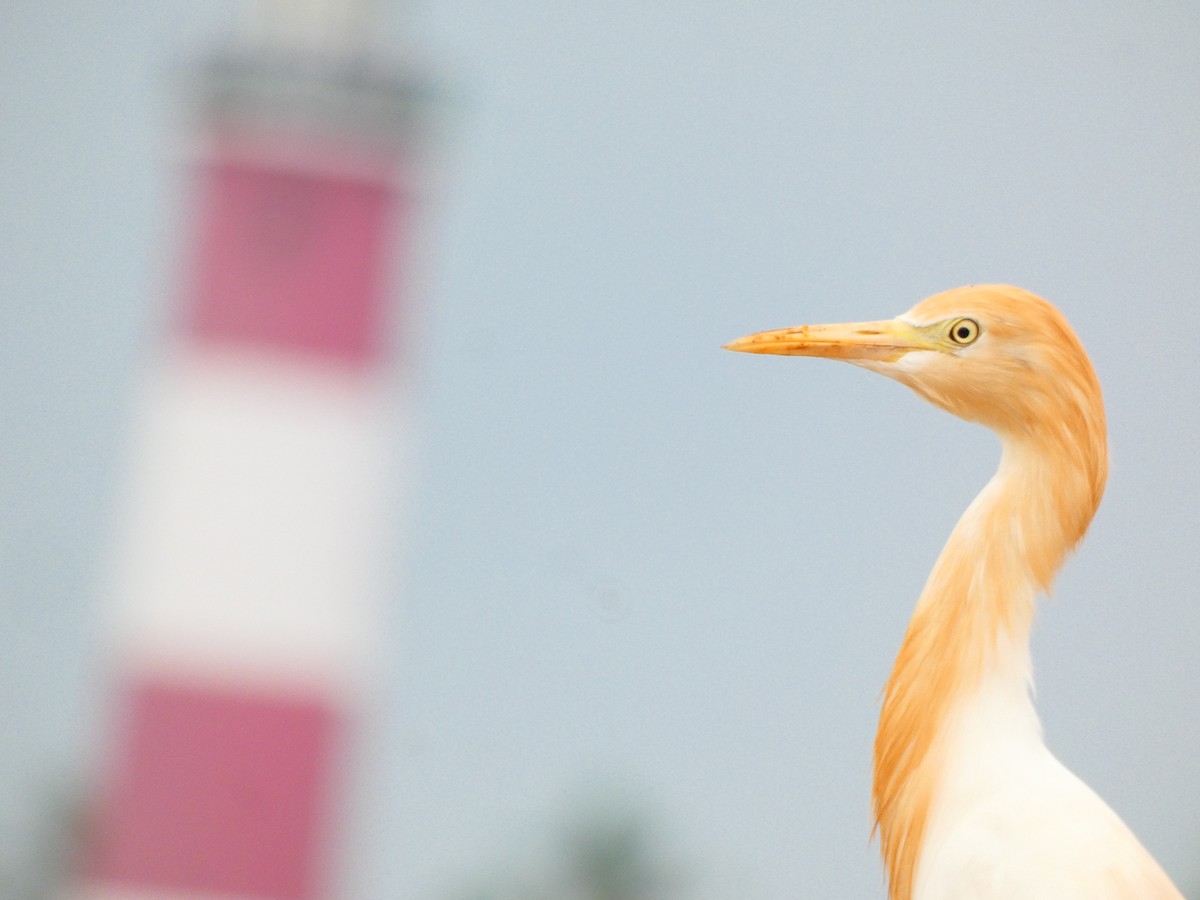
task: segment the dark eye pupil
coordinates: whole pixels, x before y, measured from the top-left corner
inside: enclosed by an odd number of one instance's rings
[[[959,339],[967,339],[970,335],[970,330],[967,326],[963,325],[957,329],[956,334]]]

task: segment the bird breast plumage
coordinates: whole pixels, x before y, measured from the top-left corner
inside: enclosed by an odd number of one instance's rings
[[[1030,695],[1028,650],[1018,645],[996,655],[1007,660],[1007,671],[994,670],[967,696],[962,697],[946,720],[940,739],[938,783],[913,887],[913,900],[1132,900],[1183,900],[1178,891],[1133,834],[1103,800],[1050,753],[1042,740],[1041,729]]]

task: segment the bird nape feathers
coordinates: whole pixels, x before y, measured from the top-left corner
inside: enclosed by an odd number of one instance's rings
[[[727,349],[752,353],[824,357],[843,360],[899,380],[936,405],[995,431],[1003,444],[999,469],[955,526],[916,604],[885,690],[874,750],[873,809],[892,900],[1135,900],[1182,899],[1182,895],[1116,814],[1046,749],[1031,696],[1030,631],[1036,594],[1048,592],[1065,556],[1083,536],[1102,498],[1107,472],[1105,415],[1099,382],[1083,347],[1061,313],[1045,300],[1013,286],[980,284],[931,296],[895,320],[789,328],[749,335],[727,345]]]

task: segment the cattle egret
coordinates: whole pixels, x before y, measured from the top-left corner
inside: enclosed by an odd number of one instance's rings
[[[1003,443],[999,470],[961,517],[933,569],[919,599],[887,684],[874,749],[873,809],[892,900],[1051,900],[1182,900],[1182,895],[1119,817],[1046,749],[1031,696],[1030,630],[1036,594],[1047,592],[1065,556],[1082,538],[1101,500],[1107,472],[1105,415],[1099,383],[1083,347],[1061,313],[1038,296],[1008,285],[963,287],[930,297],[894,320],[791,328],[748,335],[726,346],[739,352],[836,358],[891,377],[952,414],[994,429]]]

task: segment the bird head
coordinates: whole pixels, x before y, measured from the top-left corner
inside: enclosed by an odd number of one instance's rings
[[[989,426],[1005,438],[1022,439],[1061,434],[1064,429],[1098,430],[1103,442],[1104,416],[1098,380],[1083,347],[1061,313],[1048,302],[1024,290],[1006,285],[979,285],[955,289],[929,297],[893,320],[830,325],[809,325],[756,333],[731,342],[725,349],[753,353],[824,357],[843,360],[888,376],[909,386],[924,398],[962,418]]]

